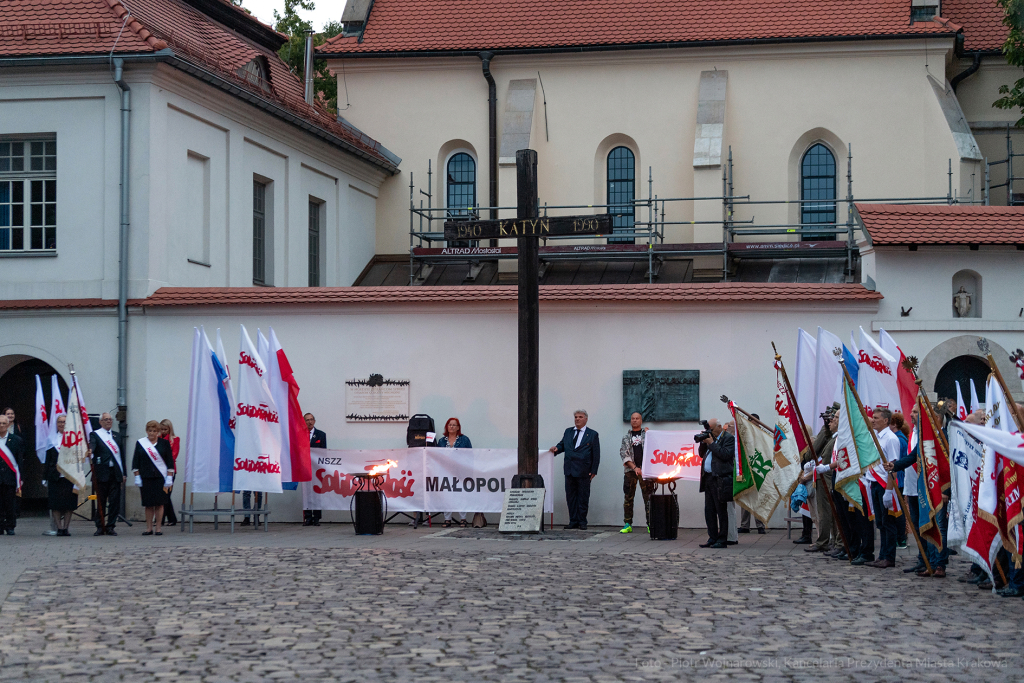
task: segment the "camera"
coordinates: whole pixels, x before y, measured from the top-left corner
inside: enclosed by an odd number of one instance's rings
[[[699,433],[694,436],[694,443],[700,443],[709,438],[714,438],[711,432],[711,428],[707,420],[701,420],[700,423],[704,428],[704,431]]]
[[[830,422],[832,418],[839,413],[840,408],[838,402],[834,402],[831,406],[827,407],[825,411],[818,416],[826,423],[826,424]]]

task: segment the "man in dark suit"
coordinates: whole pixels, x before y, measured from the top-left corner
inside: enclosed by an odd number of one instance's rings
[[[733,470],[735,439],[717,419],[709,419],[708,423],[710,427],[711,436],[703,440],[699,447],[699,454],[702,460],[701,477],[699,490],[705,494],[705,518],[708,531],[708,542],[699,547],[727,548],[727,541],[729,525],[727,503],[732,500]]]
[[[21,490],[21,479],[20,472],[23,462],[23,440],[10,430],[8,418],[0,413],[0,534],[15,535],[16,517],[15,499]]]
[[[586,426],[589,417],[585,410],[577,410],[574,414],[574,427],[566,429],[560,442],[549,450],[554,454],[565,453],[563,467],[567,505],[569,510],[570,524],[563,528],[586,530],[591,481],[597,475],[600,459],[599,434]]]
[[[307,413],[303,416],[310,434],[310,448],[327,448],[326,433],[315,428],[315,418],[311,413]],[[320,526],[322,510],[303,510],[303,526]]]
[[[113,425],[111,414],[105,412],[100,415],[100,428],[90,434],[90,448],[93,460],[93,478],[94,490],[97,496],[97,505],[103,516],[97,515],[95,536],[106,535],[117,536],[115,529],[117,517],[120,511],[121,485],[124,478],[124,465],[118,445],[119,435],[110,431]]]

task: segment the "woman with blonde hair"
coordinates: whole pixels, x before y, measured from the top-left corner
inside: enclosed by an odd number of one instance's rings
[[[175,435],[172,422],[168,419],[164,419],[160,422],[161,428],[161,434],[160,439],[167,442],[170,446],[175,472],[176,470],[176,461],[179,453],[180,445],[180,438]],[[173,506],[173,501],[171,495],[171,491],[168,491],[168,500],[164,509],[163,520],[166,525],[172,526],[177,525],[178,521]]]
[[[169,502],[168,493],[173,482],[174,462],[170,447],[167,441],[159,438],[162,431],[162,425],[154,419],[146,423],[146,436],[138,440],[135,446],[132,464],[132,469],[135,476],[135,485],[141,489],[142,504],[145,508],[146,530],[142,535],[162,535],[161,526],[164,506]]]

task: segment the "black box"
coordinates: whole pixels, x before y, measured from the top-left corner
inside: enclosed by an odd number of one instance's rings
[[[650,537],[654,540],[676,540],[678,533],[679,511],[677,496],[673,494],[667,495],[651,495],[650,500]]]
[[[384,529],[383,493],[378,491],[356,491],[355,496],[353,521],[356,535],[381,535]]]

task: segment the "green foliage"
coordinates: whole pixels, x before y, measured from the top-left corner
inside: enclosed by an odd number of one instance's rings
[[[1024,0],[997,0],[998,5],[1004,10],[1003,24],[1010,29],[1007,39],[1003,46],[1003,53],[1011,66],[1024,67]],[[994,102],[993,106],[1002,109],[1019,109],[1024,114],[1024,76],[1014,82],[1012,86],[1008,85],[1001,85],[998,92],[1004,96]],[[1024,115],[1015,123],[1016,127],[1024,127]]]
[[[290,36],[289,41],[281,47],[278,54],[288,65],[291,71],[304,81],[305,77],[305,32],[313,28],[311,23],[300,18],[297,10],[311,11],[315,8],[313,0],[285,0],[284,15],[274,11],[275,30]],[[337,108],[337,80],[329,72],[324,61],[317,59],[315,63],[314,76],[314,92],[316,97],[321,97],[333,114]],[[314,35],[314,46],[318,46],[342,32],[342,25],[340,21],[329,21],[320,33]]]

